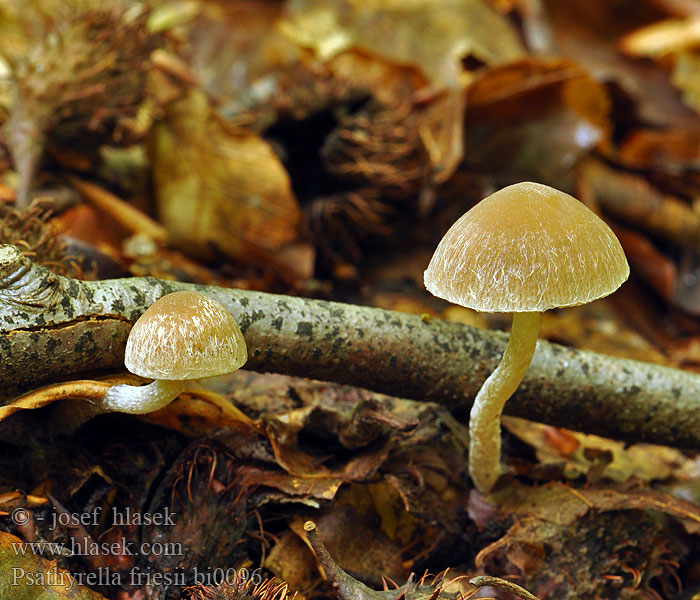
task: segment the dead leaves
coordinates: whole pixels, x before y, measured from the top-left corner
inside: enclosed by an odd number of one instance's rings
[[[633,32],[621,39],[620,44],[623,51],[633,56],[642,56],[649,57],[662,61],[670,59],[672,66],[671,80],[682,92],[685,104],[700,113],[700,87],[697,82],[700,74],[700,57],[696,49],[700,40],[700,17],[692,15],[684,19],[668,19]]]
[[[543,598],[555,593],[558,598],[604,598],[614,590],[618,597],[632,598],[653,586],[660,586],[667,595],[676,591],[678,560],[682,549],[659,520],[646,511],[667,515],[684,524],[688,531],[697,531],[700,524],[700,511],[697,506],[653,490],[574,489],[557,482],[532,489],[512,488],[500,495],[498,513],[516,518],[503,537],[482,549],[476,558],[477,567],[488,569],[503,560],[522,577],[527,588]],[[484,525],[489,512],[480,507],[478,515]]]
[[[700,221],[697,216],[700,91],[697,17],[683,12],[683,2],[634,3],[591,0],[566,2],[484,1],[289,0],[283,3],[178,3],[156,29],[177,28],[166,49],[151,55],[147,103],[126,102],[117,129],[100,114],[89,115],[110,134],[148,137],[148,160],[141,146],[138,185],[115,169],[110,196],[85,173],[69,180],[94,206],[73,207],[56,219],[64,234],[80,238],[82,253],[103,261],[93,276],[126,272],[255,288],[275,287],[270,274],[292,288],[326,273],[346,281],[363,278],[360,263],[373,247],[383,250],[393,240],[422,242],[411,269],[419,282],[426,258],[422,253],[442,226],[436,211],[460,211],[499,181],[529,178],[563,185],[614,221],[637,276],[625,314],[652,329],[674,322],[651,343],[608,319],[551,315],[543,321],[547,337],[655,362],[697,363],[697,324],[678,312],[699,312]],[[171,442],[217,436],[226,452],[178,454],[152,434],[142,446],[164,452],[158,459],[126,442],[109,449],[110,479],[99,464],[79,466],[79,483],[60,482],[77,504],[118,489],[166,505],[178,493],[193,520],[177,532],[210,548],[200,535],[227,510],[225,487],[243,488],[252,513],[245,516],[254,559],[308,592],[321,578],[304,540],[303,519],[312,515],[340,563],[374,584],[386,575],[401,580],[414,566],[474,563],[498,575],[517,575],[542,597],[630,598],[654,592],[677,596],[674,579],[686,539],[666,522],[682,523],[688,536],[700,531],[697,507],[638,483],[659,485],[697,501],[696,466],[685,454],[666,448],[624,444],[563,430],[506,419],[516,450],[533,448],[537,464],[527,455],[511,461],[521,478],[568,481],[531,488],[516,485],[494,501],[473,495],[466,516],[465,428],[440,409],[336,386],[245,374],[220,395],[190,392],[161,412],[144,418]],[[36,425],[54,408],[28,413],[58,399],[99,397],[103,383],[72,381],[40,390],[0,409],[0,415]],[[65,148],[59,139],[51,147],[52,169],[91,170],[95,159],[88,147]],[[403,309],[426,303],[388,285],[366,292],[364,284],[351,291]],[[217,470],[215,463],[235,468],[235,483]],[[256,421],[232,409],[227,398],[235,398]],[[214,263],[217,273],[174,252]],[[100,342],[94,346],[96,365],[107,348]],[[127,211],[120,198],[131,198],[136,211]],[[462,312],[455,319],[486,323]],[[680,344],[670,339],[684,334],[695,336]],[[152,175],[154,198],[143,184]],[[83,429],[101,437],[94,422]],[[140,217],[150,211],[158,224]],[[317,272],[313,251],[322,254]],[[133,87],[141,96],[145,79]],[[81,126],[83,119],[59,123]]]

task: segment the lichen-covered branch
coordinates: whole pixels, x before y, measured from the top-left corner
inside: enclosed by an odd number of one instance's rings
[[[359,306],[234,289],[202,286],[144,278],[81,282],[57,276],[25,259],[13,246],[0,246],[0,395],[7,399],[20,391],[50,381],[122,366],[124,345],[132,322],[161,295],[181,289],[197,289],[222,303],[237,318],[250,349],[247,368],[346,383],[402,397],[439,402],[447,406],[469,408],[478,389],[500,359],[507,338],[504,334],[407,314]],[[568,348],[539,341],[533,362],[516,394],[506,406],[505,412],[547,423],[631,441],[645,441],[700,449],[700,374]]]

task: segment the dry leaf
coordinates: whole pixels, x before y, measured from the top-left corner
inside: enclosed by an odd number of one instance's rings
[[[617,156],[624,165],[641,170],[663,170],[674,173],[680,170],[700,168],[700,133],[681,128],[672,130],[634,129],[620,143]]]
[[[505,416],[502,420],[503,427],[523,441],[534,447],[539,461],[544,464],[564,464],[564,472],[566,476],[574,479],[589,472],[596,465],[596,458],[601,452],[609,453],[610,461],[603,466],[602,476],[615,482],[623,482],[633,477],[647,482],[667,479],[680,469],[688,466],[694,462],[682,452],[669,447],[646,444],[635,444],[627,447],[624,443],[593,435],[560,429],[514,417]]]
[[[637,125],[640,121],[652,124],[697,129],[697,117],[683,105],[668,78],[668,74],[649,61],[631,59],[620,52],[619,44],[621,37],[658,19],[660,13],[654,8],[653,3],[624,0],[613,3],[608,0],[567,0],[567,2],[547,2],[546,7],[557,50],[580,64],[601,81],[610,82],[616,88],[620,110],[615,116],[618,125]]]
[[[670,596],[677,580],[675,569],[687,550],[675,542],[676,538],[658,517],[650,515],[650,511],[666,515],[682,523],[690,533],[700,530],[700,511],[697,506],[654,490],[642,489],[627,492],[609,489],[574,489],[558,482],[534,488],[513,486],[492,497],[498,504],[503,517],[516,518],[504,536],[482,549],[476,557],[476,567],[495,573],[517,573],[523,577],[524,585],[540,597],[568,599],[639,598],[653,581]],[[669,568],[660,568],[665,563]]]
[[[465,145],[465,159],[472,168],[495,173],[502,180],[515,180],[525,178],[556,183],[578,160],[595,146],[607,144],[611,128],[609,118],[610,103],[606,89],[580,66],[570,60],[559,59],[530,58],[484,70],[467,90],[467,103]],[[558,185],[566,187],[569,183],[560,181]]]
[[[696,47],[700,42],[700,16],[686,19],[672,19],[653,24],[633,32],[620,39],[620,46],[623,51],[631,55],[638,56],[658,57],[662,55],[677,52],[689,48]]]
[[[525,53],[513,29],[506,19],[492,10],[484,0],[458,0],[448,3],[438,0],[383,1],[373,0],[294,0],[287,3],[286,19],[280,24],[284,32],[302,46],[311,47],[321,59],[326,60],[354,46],[398,64],[418,67],[436,87],[460,88],[463,75],[461,60],[471,55],[485,64],[500,64],[520,57]]]
[[[300,210],[292,192],[289,177],[271,147],[256,134],[244,131],[230,132],[212,110],[203,94],[193,90],[166,107],[166,119],[153,129],[151,151],[159,216],[168,233],[172,244],[197,256],[211,259],[220,254],[246,262],[261,264],[276,263],[275,254],[289,245],[299,241]],[[299,279],[311,276],[311,254],[305,262],[299,261],[293,266]]]
[[[267,556],[264,563],[265,568],[272,572],[275,576],[286,582],[294,590],[301,590],[308,589],[319,576],[315,558],[302,540],[292,531],[287,530],[274,538],[276,542]]]
[[[371,585],[381,585],[382,577],[397,581],[406,577],[407,573],[402,564],[401,546],[397,539],[387,535],[376,526],[376,514],[359,512],[347,503],[341,502],[327,507],[320,513],[314,513],[313,518],[318,525],[322,540],[339,565],[354,576]],[[302,533],[304,519],[296,519],[291,528],[298,534]]]
[[[687,106],[700,113],[700,55],[696,52],[682,52],[677,55],[672,75],[671,80],[682,92],[683,101]]]

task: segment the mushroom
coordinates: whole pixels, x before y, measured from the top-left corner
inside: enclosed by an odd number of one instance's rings
[[[424,275],[425,286],[434,296],[480,311],[513,313],[511,333],[500,363],[486,380],[476,396],[470,415],[469,471],[476,488],[483,493],[489,492],[504,471],[500,461],[500,418],[504,405],[520,383],[532,359],[538,334],[540,313],[551,308],[584,304],[612,293],[628,278],[629,267],[620,243],[612,231],[599,217],[570,195],[539,183],[523,182],[505,188],[485,198],[456,221],[441,240]]]
[[[110,387],[104,397],[102,409],[137,414],[152,412],[169,404],[187,385],[188,380],[197,379],[230,373],[241,367],[247,361],[247,351],[243,334],[232,316],[221,304],[196,291],[180,291],[165,295],[151,305],[134,324],[127,341],[124,362],[129,371],[139,376],[154,379],[152,383],[143,386],[119,385]]]

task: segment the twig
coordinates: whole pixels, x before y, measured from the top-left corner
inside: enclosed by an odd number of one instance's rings
[[[69,183],[85,197],[88,202],[107,214],[126,230],[132,233],[141,233],[158,242],[166,241],[167,233],[164,227],[133,206],[102,188],[89,182],[83,181],[73,176],[65,176]]]
[[[538,600],[538,598],[520,586],[514,583],[497,577],[485,576],[477,576],[470,579],[471,584],[478,587],[487,586],[493,587],[500,590],[506,591],[525,600]]]
[[[92,371],[121,368],[126,337],[134,320],[161,295],[181,289],[197,289],[222,303],[235,316],[245,335],[249,350],[248,368],[345,383],[401,397],[440,402],[450,408],[468,409],[476,392],[500,358],[507,338],[504,334],[393,311],[295,297],[142,278],[81,282],[54,274],[24,258],[14,246],[0,246],[0,395],[7,398],[44,382],[70,378]],[[523,383],[506,406],[506,413],[564,427],[630,441],[644,441],[700,449],[700,375],[671,368],[572,349],[540,341]]]

